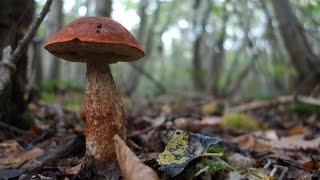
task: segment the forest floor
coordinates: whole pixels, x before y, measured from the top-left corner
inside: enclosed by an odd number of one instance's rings
[[[227,101],[198,98],[191,98],[173,102],[170,97],[160,97],[155,100],[140,99],[136,100],[124,99],[127,108],[127,145],[143,162],[154,170],[161,179],[299,179],[317,179],[320,175],[320,108],[306,104],[294,103],[265,107],[244,112],[229,111],[224,105]],[[29,104],[29,108],[36,118],[36,127],[26,131],[2,125],[0,127],[0,179],[77,179],[79,172],[84,161],[85,145],[85,139],[83,133],[84,121],[81,117],[79,112],[70,111],[70,106],[53,105],[42,102]]]

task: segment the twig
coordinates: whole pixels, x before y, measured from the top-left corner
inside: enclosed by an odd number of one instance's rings
[[[18,47],[16,48],[11,57],[10,60],[11,63],[16,64],[18,63],[18,61],[25,50],[27,46],[35,36],[37,30],[45,17],[49,11],[53,0],[47,0],[46,4],[45,5],[40,13],[34,21],[33,21],[25,35],[19,43]]]
[[[22,130],[18,128],[11,126],[5,123],[0,121],[0,127],[4,128],[17,133],[20,134],[25,135],[23,134],[27,134],[27,131]]]
[[[310,97],[303,96],[297,95],[299,96],[294,96],[290,95],[292,96],[282,96],[275,99],[268,100],[262,101],[254,101],[237,106],[230,109],[227,111],[229,112],[231,111],[244,112],[252,110],[259,109],[267,107],[285,104],[289,104],[291,103],[298,102],[315,106],[320,106],[320,99],[318,99]]]
[[[142,130],[132,132],[132,133],[127,136],[130,137],[131,137],[143,134],[150,132],[151,133],[155,132],[156,130],[162,127],[168,122],[174,121],[176,119],[183,117],[189,117],[194,115],[190,114],[184,114],[182,115],[178,115],[170,117],[166,117],[166,119],[161,123],[154,126],[148,127]]]
[[[47,0],[46,4],[45,5],[40,13],[30,26],[27,32],[24,36],[19,42],[17,47],[13,52],[11,56],[6,60],[4,59],[2,64],[7,64],[7,66],[0,66],[0,72],[1,76],[0,81],[0,96],[4,92],[7,86],[7,85],[10,81],[12,75],[15,71],[17,69],[13,68],[9,68],[10,66],[14,66],[18,63],[20,58],[25,51],[27,47],[27,46],[34,37],[36,32],[40,25],[43,20],[49,11],[53,0]]]

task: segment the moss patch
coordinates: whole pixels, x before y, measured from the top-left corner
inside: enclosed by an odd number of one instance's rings
[[[257,130],[261,128],[258,123],[258,122],[254,117],[244,114],[236,112],[232,112],[223,116],[222,121],[222,126],[225,126],[223,127],[235,130],[242,130],[253,131]]]

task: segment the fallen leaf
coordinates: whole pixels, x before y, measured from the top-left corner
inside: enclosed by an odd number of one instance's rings
[[[22,148],[19,144],[19,143],[13,140],[7,140],[9,141],[5,141],[1,143],[0,144],[0,157],[2,156],[6,156],[6,155],[14,153],[22,150]]]
[[[267,142],[270,146],[281,149],[296,149],[300,148],[305,149],[311,148],[309,149],[318,149],[320,146],[320,137],[316,138],[312,140],[304,140],[304,137],[299,135],[297,136],[293,136],[282,138],[279,140],[275,140]]]
[[[300,125],[295,126],[288,130],[287,135],[289,136],[300,135],[304,133],[305,132],[305,128],[304,126],[300,124]]]
[[[19,151],[21,152],[14,153],[4,157],[0,158],[0,169],[12,168],[16,168],[20,167],[24,164],[26,164],[26,163],[36,159],[38,157],[43,154],[43,150],[39,148],[32,148],[34,149]]]
[[[243,135],[236,138],[235,137],[235,141],[239,144],[242,149],[249,150],[254,150],[259,152],[263,151],[267,151],[267,150],[271,149],[271,146],[266,143],[266,142],[251,135]]]
[[[217,137],[211,137],[198,134],[183,132],[172,137],[166,146],[165,150],[158,156],[157,161],[161,166],[159,169],[165,172],[172,177],[173,177],[181,173],[185,169],[189,162],[204,154],[208,148],[216,144],[222,140]]]
[[[66,170],[66,173],[69,174],[77,174],[80,170],[82,166],[83,163],[81,163],[76,166],[70,168]]]
[[[114,146],[119,165],[123,175],[124,179],[129,180],[142,180],[146,179],[151,180],[155,180],[159,179],[156,173],[149,167],[142,163],[140,159],[134,154],[118,135],[114,135]]]
[[[300,163],[303,168],[310,171],[315,170],[320,170],[320,161],[316,161],[314,162],[310,160],[309,161],[305,161],[301,163]]]
[[[304,140],[303,136],[297,135],[299,136],[293,136],[282,138],[279,140],[273,140],[267,141],[269,140],[260,139],[254,136],[250,135],[243,135],[236,138],[235,141],[238,142],[243,149],[248,149],[258,151],[262,151],[269,150],[272,148],[276,149],[289,150],[300,149],[298,148],[307,149],[316,149],[320,147],[320,137],[317,138],[312,140]]]

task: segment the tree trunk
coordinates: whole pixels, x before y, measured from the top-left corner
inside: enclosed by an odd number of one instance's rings
[[[64,19],[63,11],[63,4],[62,0],[54,0],[51,7],[51,11],[48,14],[46,21],[46,38],[47,40],[51,38],[56,32],[62,28]],[[52,63],[51,65],[49,77],[50,80],[58,80],[61,72],[61,69],[60,64],[61,64],[60,60],[56,57],[47,52],[46,53],[46,59],[49,59],[49,62]]]
[[[211,59],[211,64],[210,77],[211,83],[210,90],[212,94],[218,96],[220,95],[219,89],[218,85],[219,87],[220,78],[222,70],[224,64],[225,56],[225,50],[223,46],[225,41],[226,35],[226,30],[227,22],[229,18],[229,15],[226,8],[228,1],[226,1],[224,7],[224,13],[223,15],[221,33],[220,37],[219,37],[216,45],[214,49],[213,47],[213,53]]]
[[[27,66],[28,60],[26,51],[22,56],[19,62],[16,66],[17,70],[13,76],[11,81],[4,93],[0,97],[0,120],[6,123],[22,128],[28,128],[33,125],[33,122],[31,116],[27,110],[27,104],[24,98],[25,91],[25,87],[27,83]],[[11,46],[13,50],[17,46],[18,42],[23,36],[24,32],[31,22],[33,17],[34,8],[34,4],[33,0],[27,0],[23,1],[15,0],[2,0],[0,3],[0,44],[1,42],[0,51],[2,55],[3,48],[7,46]]]
[[[195,0],[193,6],[193,12],[192,29],[195,35],[195,40],[193,44],[193,50],[192,67],[193,71],[192,74],[193,88],[196,90],[203,90],[205,85],[204,84],[202,64],[201,48],[206,31],[205,32],[205,27],[207,23],[212,5],[212,2],[209,0],[207,2],[207,8],[205,8],[201,17],[201,21],[199,26],[198,23],[198,17],[200,13],[199,12],[201,9],[201,3],[202,1]],[[200,25],[200,31],[197,30]]]
[[[291,62],[299,74],[299,80],[313,79],[314,82],[317,81],[317,77],[320,72],[320,58],[315,55],[310,46],[310,45],[305,36],[303,29],[290,5],[288,0],[272,0],[273,8],[277,19],[279,23],[279,27],[281,35],[287,50],[291,59]]]
[[[95,11],[96,16],[98,16],[111,17],[112,9],[112,0],[96,0],[95,3],[96,4]]]
[[[156,25],[157,25],[160,14],[160,10],[161,2],[160,0],[157,0],[157,8],[154,13],[153,15],[153,19],[146,37],[144,37],[146,29],[146,24],[147,16],[145,12],[146,9],[148,5],[148,1],[141,1],[140,4],[139,13],[141,20],[139,29],[137,35],[137,39],[141,42],[145,42],[145,52],[146,56],[142,59],[139,61],[133,62],[132,65],[137,67],[139,69],[143,70],[146,62],[146,59],[151,55],[153,47],[153,38]],[[125,81],[125,92],[127,95],[131,95],[135,90],[139,83],[140,75],[141,73],[135,69],[131,69]]]

